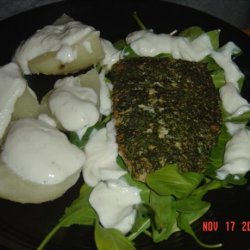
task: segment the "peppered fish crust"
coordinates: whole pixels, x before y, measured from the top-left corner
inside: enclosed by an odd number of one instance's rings
[[[113,114],[117,135],[117,141],[119,149],[119,154],[121,155],[133,177],[138,180],[145,181],[146,175],[169,164],[176,163],[180,171],[184,172],[189,171],[202,172],[204,169],[212,149],[216,143],[221,124],[221,115],[219,103],[219,95],[213,84],[212,79],[204,64],[196,62],[191,62],[166,58],[141,57],[139,58],[123,59],[114,65],[110,73],[109,77],[113,84],[112,103],[113,101]]]

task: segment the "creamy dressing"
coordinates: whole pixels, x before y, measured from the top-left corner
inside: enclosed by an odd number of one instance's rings
[[[17,100],[24,92],[26,87],[26,82],[23,77],[18,66],[14,63],[10,63],[0,68],[0,139],[1,139],[7,127],[11,120],[11,116],[14,110],[14,107]]]
[[[69,53],[69,47],[75,44],[82,39],[84,39],[89,36],[92,32],[96,32],[94,28],[90,26],[85,25],[80,22],[76,21],[71,21],[64,24],[56,25],[49,25],[39,30],[32,36],[20,45],[17,50],[14,56],[13,60],[19,64],[25,74],[30,74],[30,71],[28,67],[28,61],[47,52],[58,51],[57,57],[64,63],[73,60],[76,56],[72,50]]]
[[[233,62],[231,58],[234,53],[241,50],[232,42],[228,42],[227,44],[222,47],[221,47],[219,51],[213,51],[211,55],[212,57],[219,66],[223,69],[225,74],[225,78],[226,82],[228,82],[233,83],[236,88],[239,89],[238,82],[243,75],[241,71],[239,69],[237,65]]]
[[[66,45],[62,45],[62,46],[58,51],[56,55],[56,58],[60,61],[64,63],[69,63],[73,61],[77,58],[77,51],[71,48],[70,46]]]
[[[121,52],[115,48],[111,42],[107,40],[103,39],[101,39],[101,43],[103,48],[104,54],[104,58],[100,61],[101,65],[107,68],[108,70],[111,69],[112,65],[119,61],[121,54]]]
[[[130,231],[134,223],[136,214],[136,207],[141,201],[140,194],[140,190],[134,187],[129,186],[128,184],[121,180],[110,180],[106,182],[101,182],[97,184],[91,193],[89,200],[91,204],[96,211],[99,217],[101,223],[104,227],[109,228],[115,228],[119,230],[125,234]]]
[[[97,105],[98,101],[98,97],[95,91],[91,88],[86,87],[82,87],[79,78],[75,77],[67,77],[57,81],[55,85],[55,88],[49,98],[49,107],[52,113],[66,130],[71,131],[78,131],[94,125],[98,121],[100,116]]]
[[[111,114],[112,108],[111,94],[112,88],[112,84],[108,83],[105,78],[105,73],[103,69],[99,75],[100,83],[100,110],[99,108],[100,113],[107,116],[107,115]]]
[[[225,179],[228,174],[237,175],[245,175],[250,169],[250,131],[245,128],[241,128],[243,129],[238,130],[227,144],[224,156],[224,164],[221,168],[217,170],[217,177],[220,179]]]
[[[116,162],[116,159],[118,155],[118,146],[115,140],[115,133],[114,126],[113,122],[109,122],[106,127],[94,132],[85,147],[86,161],[83,167],[83,176],[85,181],[88,185],[93,187],[99,182],[105,180],[113,179],[117,179],[127,173],[120,168]]]
[[[238,116],[244,113],[245,112],[250,111],[250,106],[246,99],[243,98],[240,94],[238,90],[235,86],[235,85],[229,82],[219,89],[220,95],[223,105],[224,109],[230,114],[234,117]]]
[[[70,176],[80,171],[85,160],[84,153],[74,145],[69,142],[65,134],[64,134],[55,128],[40,120],[26,118],[13,123],[6,139],[1,156],[4,163],[16,174],[24,179],[35,183],[53,185],[61,182]]]
[[[140,31],[134,32],[127,36],[126,41],[131,47],[137,55],[142,56],[149,56],[153,57],[162,53],[168,53],[172,54],[173,58],[177,59],[181,59],[191,61],[198,61],[202,60],[205,56],[209,55],[213,49],[209,37],[205,34],[202,35],[190,42],[187,38],[175,36],[172,36],[168,34],[156,34],[151,31],[147,30]]]

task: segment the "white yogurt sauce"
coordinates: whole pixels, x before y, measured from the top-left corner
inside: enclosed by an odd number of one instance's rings
[[[0,139],[1,139],[8,125],[11,120],[11,116],[14,110],[14,107],[17,100],[24,92],[26,87],[26,82],[22,76],[22,75],[18,66],[14,63],[10,63],[0,68]]]
[[[74,145],[70,143],[65,135],[55,128],[40,120],[28,118],[26,119],[19,120],[13,124],[9,132],[1,155],[3,162],[16,174],[26,180],[41,184],[46,184],[50,185],[59,183],[63,181],[68,177],[80,171],[85,160],[84,153]]]
[[[57,57],[64,63],[74,59],[76,55],[75,55],[73,51],[69,52],[68,47],[75,44],[82,39],[85,39],[91,32],[96,32],[94,28],[90,26],[85,25],[80,22],[76,21],[71,21],[67,23],[59,25],[49,25],[39,30],[32,36],[19,46],[14,56],[13,60],[19,64],[25,74],[30,74],[30,71],[28,67],[28,61],[47,52],[58,51]],[[64,47],[67,46],[67,49]]]
[[[96,93],[93,89],[81,86],[79,79],[76,77],[66,77],[66,78],[58,80],[55,85],[55,88],[49,98],[49,107],[52,113],[66,130],[71,131],[78,131],[94,125],[99,119],[100,115],[97,107],[98,97]]]
[[[108,83],[105,78],[105,74],[104,70],[102,70],[99,75],[100,83],[100,109],[99,109],[101,114],[106,115],[106,116],[110,114],[112,110],[112,103],[111,98],[112,84]]]
[[[238,82],[238,81],[243,75],[241,71],[239,69],[237,65],[233,62],[231,58],[232,56],[235,52],[241,50],[232,42],[228,42],[227,44],[222,47],[221,47],[219,51],[213,51],[211,55],[212,57],[219,66],[224,70],[225,74],[225,78],[226,82],[228,82],[233,83],[236,88],[239,89]]]
[[[224,109],[230,114],[234,117],[238,116],[244,113],[245,112],[250,111],[250,106],[246,99],[243,98],[240,94],[238,90],[235,86],[235,85],[229,82],[219,89],[220,95],[223,105]]]
[[[56,55],[56,58],[60,61],[64,63],[69,63],[73,61],[77,58],[77,51],[73,49],[71,49],[73,48],[67,45],[62,45],[62,46],[58,51]]]
[[[172,36],[168,34],[156,34],[151,31],[147,30],[143,30],[141,31],[137,31],[132,33],[127,36],[126,41],[130,45],[134,52],[140,56],[150,56],[152,57],[162,53],[168,53],[172,54],[173,58],[177,59],[181,59],[191,61],[198,61],[202,60],[205,56],[209,55],[213,49],[209,37],[205,34],[202,35],[190,42],[187,38],[175,36]]]
[[[104,227],[109,228],[115,228],[119,230],[125,234],[130,231],[134,223],[136,214],[136,207],[141,201],[140,194],[140,190],[134,187],[128,186],[124,181],[120,180],[110,180],[106,182],[101,182],[95,187],[91,193],[89,200],[91,205],[96,211],[99,217],[101,223]]]
[[[241,128],[243,129],[238,130],[234,135],[228,142],[226,146],[226,150],[224,156],[224,164],[221,168],[217,170],[217,177],[220,179],[225,179],[228,174],[237,175],[245,175],[250,169],[250,131],[245,128]]]
[[[115,133],[114,126],[113,122],[109,122],[106,127],[101,129],[93,134],[92,135],[89,140],[85,147],[86,161],[83,167],[83,176],[86,183],[90,186],[95,186],[99,181],[113,179],[118,179],[127,172],[120,168],[116,162],[116,159],[118,155],[118,146],[115,141]]]
[[[116,63],[120,59],[121,53],[120,51],[116,49],[110,41],[103,39],[101,39],[101,43],[103,48],[104,53],[104,57],[101,62],[100,62],[102,66],[106,67],[108,70],[111,69],[112,65]]]

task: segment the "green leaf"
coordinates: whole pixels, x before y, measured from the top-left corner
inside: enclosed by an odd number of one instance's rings
[[[156,171],[153,173],[148,175],[146,179],[146,182],[149,187],[153,190],[160,195],[173,195],[179,199],[183,198],[187,196],[198,186],[201,181],[203,177],[203,175],[201,174],[189,172],[184,174],[179,173],[177,166],[173,164],[174,165],[169,165]]]
[[[245,76],[243,76],[238,80],[238,84],[240,91],[242,89],[245,81]]]
[[[75,224],[80,225],[94,225],[94,221],[96,220],[96,215],[89,202],[89,196],[92,190],[92,188],[91,188],[85,184],[81,188],[80,192],[80,196],[75,200],[73,202],[69,207],[65,209],[65,212],[63,216],[60,220],[58,224],[51,230],[41,243],[37,249],[38,250],[42,250],[47,243],[56,233],[60,228],[64,227],[68,227]]]
[[[200,199],[209,191],[222,188],[223,187],[227,187],[228,185],[227,181],[217,180],[209,180],[209,181],[201,186],[195,190],[193,191],[192,196]]]
[[[124,47],[122,51],[122,54],[123,58],[135,58],[139,57],[129,45],[128,45]]]
[[[137,188],[142,191],[140,191],[140,196],[143,202],[144,202],[148,203],[149,201],[150,190],[147,185],[143,182],[138,181],[132,178],[129,173],[125,175],[121,178],[124,178],[125,180],[128,184]]]
[[[135,222],[131,230],[131,234],[128,236],[127,236],[129,240],[133,240],[139,235],[147,230],[151,225],[151,219],[152,213],[151,208],[146,205],[147,204],[140,204],[137,209],[137,212]]]
[[[245,185],[247,183],[247,179],[244,176],[240,175],[236,175],[238,176],[234,175],[228,174],[225,179],[224,181],[228,183],[228,184],[235,185]]]
[[[180,32],[178,35],[184,37],[188,38],[191,42],[192,41],[201,35],[205,33],[199,26],[192,26]]]
[[[125,46],[126,48],[127,44],[125,40],[123,39],[117,41],[112,45],[118,50],[123,50],[124,48]]]
[[[209,36],[213,49],[216,50],[219,48],[219,40],[220,30],[213,30],[208,32],[207,33],[208,37]]]
[[[76,132],[73,132],[69,133],[69,139],[71,143],[82,149],[84,148],[88,141],[94,129],[100,130],[101,128],[105,127],[108,122],[110,121],[111,117],[112,116],[107,116],[102,119],[102,120],[98,122],[93,126],[89,127],[84,134],[81,139],[78,136]]]
[[[96,221],[95,228],[95,240],[97,247],[98,250],[136,250],[132,242],[119,231],[115,229],[110,228],[104,228],[97,222]]]
[[[226,118],[225,122],[241,123],[247,123],[250,119],[250,111],[248,111],[238,116],[232,117],[230,117]]]
[[[150,205],[153,211],[154,211],[153,226],[153,238],[154,242],[160,242],[160,241],[168,239],[169,237],[172,233],[174,224],[175,224],[176,220],[176,211],[174,206],[173,205],[174,198],[171,196],[160,196],[154,192],[151,192],[150,199]]]
[[[225,149],[226,143],[231,139],[231,135],[229,134],[225,125],[224,124],[221,128],[220,134],[219,134],[217,143],[215,147],[213,148],[210,156],[209,161],[206,168],[205,175],[207,175],[213,178],[217,177],[216,176],[216,170],[222,166],[223,165]]]
[[[201,246],[207,248],[217,248],[222,246],[222,244],[214,244],[212,245],[206,244],[200,241],[195,234],[187,218],[187,215],[184,213],[180,213],[178,217],[177,218],[177,224],[179,228],[183,230],[194,238],[195,241]]]
[[[189,197],[182,200],[179,200],[175,201],[175,206],[177,211],[187,213],[194,213],[200,210],[202,210],[208,207],[209,205],[209,203],[193,197]]]

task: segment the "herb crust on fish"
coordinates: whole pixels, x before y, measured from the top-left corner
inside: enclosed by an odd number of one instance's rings
[[[212,149],[216,143],[221,124],[221,114],[219,102],[219,95],[213,84],[212,79],[206,67],[206,65],[200,62],[191,62],[167,58],[140,57],[121,60],[114,65],[110,73],[109,77],[113,84],[112,103],[113,101],[113,114],[117,135],[117,141],[119,149],[119,153],[122,157],[133,177],[144,182],[147,175],[169,164],[177,164],[180,171],[184,172],[189,171],[202,172],[205,167]]]

